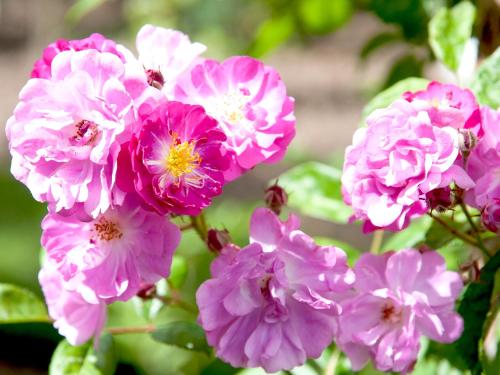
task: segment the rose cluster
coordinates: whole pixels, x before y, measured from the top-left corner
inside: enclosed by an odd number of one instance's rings
[[[8,121],[6,129],[12,161],[11,173],[27,186],[35,199],[48,204],[48,213],[42,223],[42,245],[46,252],[46,260],[39,277],[54,324],[70,343],[79,344],[100,333],[106,321],[106,305],[115,301],[126,301],[138,293],[144,285],[150,285],[169,275],[172,256],[181,238],[180,229],[169,220],[174,215],[197,215],[222,193],[224,185],[261,163],[273,163],[282,158],[295,133],[294,100],[287,95],[285,85],[275,70],[252,58],[236,56],[221,62],[200,57],[206,48],[177,31],[146,25],[139,32],[137,38],[138,58],[126,48],[98,34],[79,40],[60,40],[48,46],[34,66],[30,79],[23,88],[13,115]]]
[[[407,93],[386,108],[375,110],[366,120],[367,126],[359,129],[354,133],[353,144],[346,149],[342,188],[345,202],[353,208],[352,220],[362,220],[365,233],[380,229],[399,231],[407,227],[412,219],[430,212],[435,209],[442,210],[464,202],[480,211],[484,227],[498,233],[500,225],[500,111],[484,106],[479,106],[472,92],[450,84],[431,82],[425,90]]]
[[[333,246],[318,246],[314,240],[299,229],[299,219],[292,214],[284,223],[270,209],[256,209],[250,222],[250,244],[241,249],[231,243],[223,247],[211,268],[212,278],[201,284],[196,296],[200,311],[199,320],[206,332],[209,344],[215,347],[217,356],[237,367],[262,367],[269,372],[292,368],[305,362],[307,358],[318,357],[334,340],[350,359],[354,370],[360,370],[371,358],[379,371],[410,372],[416,362],[422,335],[443,343],[455,341],[463,331],[463,320],[454,310],[454,304],[463,287],[460,274],[446,270],[444,258],[435,251],[421,252],[414,249],[404,249],[397,252],[387,252],[380,255],[363,254],[353,269],[348,267],[345,251]]]
[[[225,185],[261,163],[279,162],[295,134],[294,104],[277,72],[253,58],[236,56],[221,62],[200,57],[206,48],[177,31],[146,25],[137,34],[138,57],[121,45],[96,33],[83,40],[60,40],[47,47],[20,94],[20,101],[6,127],[12,159],[11,173],[28,187],[35,199],[48,204],[48,212],[42,223],[42,243],[46,256],[39,278],[54,325],[74,346],[99,336],[105,325],[107,304],[127,300],[169,275],[173,255],[181,239],[181,229],[170,220],[175,215],[197,216],[221,193]],[[463,286],[459,273],[447,271],[444,260],[436,251],[421,251],[410,248],[378,255],[364,253],[353,268],[348,267],[346,252],[336,246],[321,246],[300,229],[299,217],[292,215],[284,222],[278,215],[288,196],[276,183],[266,193],[267,208],[256,208],[250,222],[250,244],[242,248],[231,243],[227,231],[210,230],[207,235],[209,249],[218,255],[211,265],[211,278],[202,283],[196,294],[199,315],[198,319],[218,357],[236,367],[261,367],[270,372],[293,368],[320,354],[334,341],[358,370],[370,359],[380,371],[410,372],[415,364],[422,335],[440,342],[454,342],[462,333],[463,321],[453,308]],[[380,229],[403,230],[412,218],[431,210],[452,207],[457,197],[481,211],[484,226],[493,232],[500,229],[500,112],[478,106],[472,92],[433,82],[426,90],[406,94],[387,108],[375,111],[367,120],[368,127],[359,129],[346,153],[343,181],[344,200],[355,209],[353,219],[363,219],[365,231]]]

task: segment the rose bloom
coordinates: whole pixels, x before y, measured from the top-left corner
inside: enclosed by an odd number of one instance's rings
[[[250,57],[232,57],[220,63],[212,60],[205,60],[180,77],[171,96],[176,100],[183,102],[202,105],[210,116],[216,119],[227,137],[225,148],[232,160],[231,167],[225,174],[226,180],[232,180],[261,163],[273,163],[282,159],[288,146],[295,134],[294,99],[287,95],[285,84],[274,69]]]
[[[115,42],[106,38],[98,33],[94,33],[88,37],[80,40],[68,40],[60,39],[50,44],[43,52],[42,58],[41,58],[35,62],[31,75],[32,78],[41,78],[50,79],[52,75],[51,68],[53,60],[60,52],[67,51],[79,51],[92,49],[101,52],[107,52],[115,55],[123,61],[125,60],[121,52],[119,52]]]
[[[485,227],[494,232],[500,231],[500,111],[496,111],[487,107],[483,107],[481,111],[484,134],[472,151],[467,161],[467,171],[476,183],[475,187],[466,193],[466,202],[482,211],[482,217]]]
[[[52,79],[30,79],[21,92],[19,103],[7,124],[6,131],[12,158],[11,173],[28,187],[36,200],[49,203],[53,211],[71,210],[77,203],[83,203],[85,211],[94,218],[105,212],[111,204],[120,204],[125,195],[115,187],[117,162],[121,142],[130,136],[130,126],[137,120],[134,99],[125,84],[125,67],[121,60],[113,54],[92,50],[78,51],[67,51],[59,53],[52,62]],[[151,89],[145,82],[134,81],[135,93],[139,93],[138,84],[144,90]]]
[[[457,161],[459,154],[459,133],[454,127],[434,127],[427,112],[418,110],[410,103],[404,100],[398,100],[387,108],[376,110],[367,119],[368,127],[356,130],[353,139],[353,144],[346,149],[344,168],[342,179],[342,190],[345,202],[354,209],[353,219],[361,219],[364,223],[364,231],[369,232],[379,228],[396,231],[401,230],[408,226],[412,217],[423,215],[429,208],[427,203],[426,194],[436,189],[448,187],[452,182],[463,188],[469,188],[475,185]]]
[[[175,30],[162,28],[151,25],[144,25],[137,34],[136,46],[138,51],[138,61],[145,71],[149,85],[160,89],[165,88],[165,92],[171,90],[175,84],[177,79],[183,72],[187,71],[190,67],[207,48],[201,43],[192,43],[187,35]]]
[[[395,253],[390,252],[379,255],[363,254],[354,267],[356,278],[354,286],[355,294],[342,302],[343,312],[339,319],[339,333],[337,343],[350,359],[354,371],[359,371],[371,358],[379,371],[411,372],[417,359],[420,337],[426,336],[435,341],[446,343],[453,342],[461,335],[463,328],[462,317],[453,311],[455,302],[463,287],[460,275],[455,272],[447,271],[443,257],[434,251],[421,253],[413,249],[406,249]]]
[[[135,197],[127,197],[123,205],[109,210],[95,219],[88,218],[84,221],[81,213],[74,213],[64,216],[54,213],[49,213],[42,222],[42,246],[47,252],[48,258],[55,262],[59,271],[68,283],[76,288],[82,284],[91,290],[101,299],[126,301],[137,293],[144,284],[153,284],[169,275],[173,253],[180,240],[180,230],[166,218],[142,209]]]
[[[404,93],[403,97],[421,110],[425,110],[428,113],[433,125],[442,127],[449,126],[458,129],[470,129],[477,135],[481,135],[481,120],[480,109],[473,93],[467,89],[463,89],[452,84],[444,84],[434,81],[429,84],[425,90]]]
[[[335,247],[325,247],[316,245],[312,238],[299,230],[298,218],[293,216],[286,222],[282,222],[270,209],[256,209],[252,217],[250,226],[251,244],[240,250],[234,245],[226,246],[211,266],[212,278],[204,282],[197,291],[196,298],[200,313],[199,321],[205,330],[209,344],[215,347],[217,356],[235,367],[262,367],[269,372],[275,372],[303,364],[308,357],[318,357],[332,341],[336,328],[335,316],[341,312],[337,300],[349,290],[354,280],[352,271],[347,266],[345,252]]]
[[[79,291],[68,289],[66,283],[54,264],[50,261],[46,261],[39,273],[39,279],[47,304],[50,317],[54,320],[54,325],[62,336],[66,337],[67,341],[73,345],[81,345],[93,337],[99,338],[106,321],[106,304],[95,296],[92,292],[86,291],[82,293]]]
[[[120,158],[121,165],[118,176],[118,184],[124,191],[137,191],[144,201],[147,207],[163,215],[171,212],[180,215],[195,215],[210,204],[212,198],[222,193],[224,182],[223,173],[229,165],[229,157],[222,154],[222,144],[225,140],[225,136],[217,127],[217,122],[206,114],[202,107],[173,102],[165,102],[141,117],[141,122],[129,145],[128,150],[124,148]]]

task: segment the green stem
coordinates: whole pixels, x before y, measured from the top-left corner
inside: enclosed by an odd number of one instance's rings
[[[172,296],[172,297],[155,294],[153,298],[157,299],[162,302],[166,305],[171,306],[176,306],[183,309],[184,310],[191,313],[195,314],[199,313],[196,307],[190,304],[175,296]]]
[[[150,333],[156,330],[156,327],[153,325],[145,325],[147,326],[117,327],[111,327],[107,328],[107,332],[113,335],[125,334],[146,333]]]
[[[340,351],[335,347],[327,364],[327,366],[324,375],[335,375],[336,371],[336,369],[340,356]]]
[[[191,216],[191,224],[201,239],[201,240],[205,242],[207,238],[208,227],[207,226],[205,218],[203,213],[199,214],[201,215],[195,216]]]
[[[431,212],[429,212],[428,215],[455,236],[459,238],[463,241],[478,248],[478,244],[476,240],[472,237],[466,234],[459,231],[453,227],[451,226],[445,221],[438,216],[435,215]]]
[[[371,244],[370,248],[370,252],[374,254],[378,254],[382,245],[383,241],[384,234],[384,230],[376,230],[373,235]]]
[[[486,248],[482,239],[478,228],[474,222],[468,210],[466,205],[462,202],[460,202],[460,205],[474,233],[477,240],[477,245],[476,245],[484,254],[488,258],[491,256]]]
[[[189,224],[180,225],[179,228],[181,231],[185,231],[193,228],[193,227],[192,223],[187,223]]]

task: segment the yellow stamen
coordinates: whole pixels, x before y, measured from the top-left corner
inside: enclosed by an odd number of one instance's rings
[[[200,165],[201,159],[199,153],[193,151],[195,146],[193,142],[182,142],[184,143],[174,144],[170,147],[169,153],[165,161],[166,163],[166,168],[170,174],[177,178],[185,174],[191,173]]]

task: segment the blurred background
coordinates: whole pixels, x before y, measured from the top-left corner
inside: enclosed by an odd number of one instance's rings
[[[228,228],[237,242],[245,243],[251,207],[261,204],[264,190],[268,182],[293,165],[305,160],[321,160],[341,168],[343,153],[360,121],[363,107],[374,94],[405,77],[420,76],[448,81],[454,77],[442,67],[437,65],[427,44],[427,22],[441,6],[450,6],[460,1],[448,0],[108,0],[0,0],[0,124],[5,124],[16,104],[18,93],[29,77],[32,65],[48,44],[59,38],[78,39],[96,31],[133,49],[137,30],[146,23],[178,29],[188,34],[193,41],[201,42],[208,46],[206,56],[221,59],[238,54],[246,54],[260,58],[280,71],[291,96],[296,98],[297,135],[285,160],[277,165],[261,166],[227,187],[223,196],[217,200],[208,213],[210,225]],[[40,222],[46,207],[33,201],[28,191],[10,176],[8,148],[2,127],[0,138],[0,282],[19,284],[40,295],[38,283]],[[46,374],[51,353],[60,338],[51,327],[41,324],[0,327],[0,374]],[[208,364],[201,358],[193,365],[193,360],[178,349],[157,353],[140,351],[136,342],[123,340],[120,345],[134,365],[124,363],[119,368],[119,374],[195,374]],[[479,41],[479,58],[489,55],[500,43],[500,0],[476,0],[478,15],[474,33]],[[332,224],[312,219],[304,219],[304,230],[312,235],[336,238],[367,250],[371,238],[362,235],[358,227]],[[190,261],[208,264],[210,257],[195,238],[186,235],[180,252]],[[187,294],[207,275],[189,275],[185,288]],[[221,367],[210,374],[225,374],[228,369]],[[150,365],[156,361],[167,365]]]

